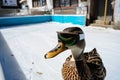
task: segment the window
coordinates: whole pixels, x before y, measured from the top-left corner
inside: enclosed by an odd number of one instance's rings
[[[81,0],[83,2],[88,0]]]
[[[46,0],[32,0],[32,6],[34,7],[38,7],[46,5]]]
[[[60,0],[53,0],[53,3],[54,7],[60,7]]]
[[[71,6],[77,6],[78,4],[78,0],[71,0],[70,3]]]
[[[78,4],[78,0],[53,0],[54,8],[59,7],[68,7],[77,6]]]
[[[0,0],[0,9],[2,5],[2,0]]]
[[[61,0],[61,6],[70,6],[70,0]]]

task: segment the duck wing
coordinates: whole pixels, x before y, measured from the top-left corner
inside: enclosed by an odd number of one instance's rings
[[[84,53],[84,59],[86,60],[86,64],[87,64],[92,74],[93,78],[93,80],[104,80],[106,75],[106,70],[103,63],[101,58],[96,49],[95,48],[91,51],[86,53]]]

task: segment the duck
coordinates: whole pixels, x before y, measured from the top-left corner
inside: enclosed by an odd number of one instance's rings
[[[56,47],[49,51],[45,54],[45,59],[49,59],[54,57],[66,50],[70,49],[72,54],[67,57],[64,64],[63,63],[63,67],[61,71],[62,71],[62,75],[64,80],[104,80],[106,76],[106,69],[104,65],[101,57],[96,48],[95,48],[88,52],[84,52],[84,51],[86,44],[85,39],[85,35],[83,31],[80,27],[68,27],[66,28],[62,31],[58,31],[57,33],[58,39],[58,43]]]

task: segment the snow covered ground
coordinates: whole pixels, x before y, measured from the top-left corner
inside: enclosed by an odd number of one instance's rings
[[[22,70],[26,76],[28,80],[63,80],[62,78],[61,71],[62,65],[64,62],[67,56],[68,56],[71,54],[70,50],[66,51],[62,53],[56,57],[52,59],[44,59],[44,54],[56,46],[57,42],[57,36],[56,31],[61,31],[65,28],[71,26],[78,26],[79,28],[81,26],[69,24],[65,24],[53,22],[47,22],[49,23],[44,23],[28,25],[17,26],[10,28],[8,28],[0,29],[0,31],[8,44],[13,54],[16,58]],[[107,70],[107,75],[105,80],[120,80],[120,75],[119,77],[120,72],[119,67],[120,69],[120,64],[119,60],[120,56],[120,32],[119,30],[115,30],[108,28],[93,27],[89,26],[90,27],[81,27],[82,28],[85,33],[86,42],[86,46],[85,51],[89,51],[93,49],[93,48],[97,48],[97,49],[103,60],[105,66]]]

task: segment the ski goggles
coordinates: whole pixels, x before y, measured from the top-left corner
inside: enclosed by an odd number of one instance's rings
[[[79,39],[79,34],[66,33],[61,32],[57,32],[58,40],[62,41],[63,43],[69,46],[71,46],[75,44],[76,44]]]

